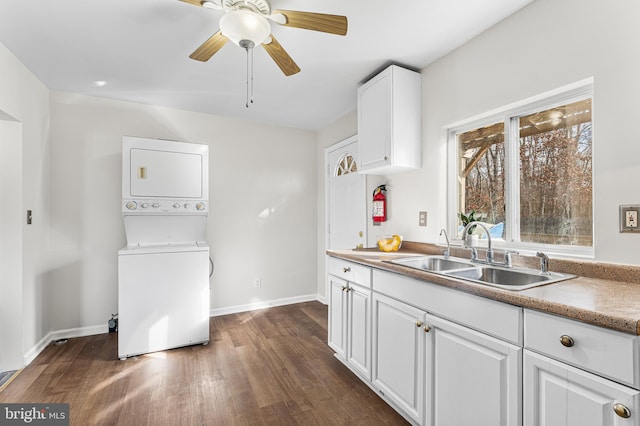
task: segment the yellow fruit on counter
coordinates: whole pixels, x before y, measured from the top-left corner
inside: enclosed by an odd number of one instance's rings
[[[380,237],[377,242],[378,246],[381,251],[388,252],[397,251],[400,247],[402,242],[402,238],[398,235],[394,235],[391,237]]]

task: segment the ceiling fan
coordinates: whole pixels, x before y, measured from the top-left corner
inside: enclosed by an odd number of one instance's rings
[[[272,12],[268,0],[179,0],[197,6],[225,11],[219,22],[220,30],[215,33],[191,54],[190,58],[200,61],[207,61],[229,41],[247,50],[252,49],[257,45],[261,45],[275,62],[286,76],[294,75],[301,70],[271,33],[270,21],[280,25],[323,32],[344,36],[347,32],[347,20],[345,16],[287,10],[276,10]]]

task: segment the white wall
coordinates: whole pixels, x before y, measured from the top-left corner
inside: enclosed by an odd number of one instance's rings
[[[48,112],[48,90],[4,45],[0,44],[0,118],[3,122],[0,141],[0,155],[12,155],[5,161],[14,161],[8,168],[3,166],[2,179],[2,214],[0,214],[3,248],[11,250],[9,256],[3,255],[0,264],[0,286],[2,302],[0,353],[5,356],[0,360],[2,371],[23,367],[25,361],[22,356],[48,333],[46,301],[48,293],[46,285],[48,246],[48,171]],[[26,209],[34,210],[34,223],[27,226],[24,221]],[[6,247],[7,241],[12,247]]]
[[[640,235],[618,233],[618,206],[625,203],[640,204],[640,192],[635,184],[640,176],[640,163],[638,155],[639,136],[632,126],[637,122],[637,101],[640,97],[640,57],[638,53],[640,3],[633,0],[606,2],[598,0],[537,0],[520,11],[423,70],[423,167],[420,171],[369,179],[368,191],[381,182],[388,182],[390,219],[383,228],[388,232],[403,234],[408,241],[439,242],[439,229],[446,227],[446,154],[444,129],[450,124],[592,76],[594,80],[594,196],[595,256],[597,260],[617,263],[640,264],[637,252]],[[428,225],[425,229],[417,226],[419,209],[428,211]],[[381,231],[369,229],[370,245],[376,233]]]
[[[316,295],[316,143],[315,132],[278,127],[178,110],[57,92],[51,92],[51,301],[51,329],[56,330],[82,327],[105,326],[110,314],[117,312],[117,251],[126,244],[120,208],[122,135],[127,135],[208,144],[210,152],[210,210],[208,236],[216,266],[212,284],[212,309],[219,310],[301,296]],[[262,278],[262,288],[253,288],[254,278]]]

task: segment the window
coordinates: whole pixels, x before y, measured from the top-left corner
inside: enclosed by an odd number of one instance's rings
[[[592,142],[592,83],[536,101],[506,109],[485,119],[452,128],[449,132],[450,156],[454,159],[452,183],[449,188],[451,203],[449,209],[466,215],[475,211],[475,217],[488,227],[493,240],[509,246],[585,255],[593,253]],[[458,214],[451,214],[457,222],[451,221],[461,238],[462,225]]]
[[[335,172],[335,176],[340,176],[351,173],[357,173],[357,165],[355,160],[351,154],[345,154],[338,160]]]

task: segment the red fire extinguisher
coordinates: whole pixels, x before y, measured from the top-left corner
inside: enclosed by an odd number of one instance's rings
[[[372,214],[374,223],[386,222],[386,197],[383,192],[386,192],[386,185],[380,185],[374,190],[373,195],[373,212]]]

